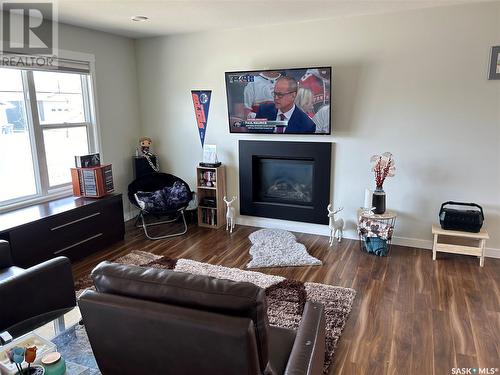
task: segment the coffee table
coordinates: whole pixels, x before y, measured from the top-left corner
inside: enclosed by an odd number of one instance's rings
[[[99,370],[90,345],[84,326],[79,324],[81,316],[78,306],[67,312],[67,313],[52,321],[34,330],[40,336],[54,343],[66,362],[67,368],[66,375],[101,375]]]

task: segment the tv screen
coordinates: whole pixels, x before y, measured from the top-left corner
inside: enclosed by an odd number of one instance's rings
[[[225,72],[226,89],[228,104],[229,129],[231,133],[322,134],[331,134],[331,108],[330,108],[332,68],[327,67],[313,68],[297,68],[291,69],[229,72]]]

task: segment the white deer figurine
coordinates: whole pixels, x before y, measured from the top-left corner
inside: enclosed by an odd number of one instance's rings
[[[331,204],[327,206],[329,221],[330,236],[329,241],[329,245],[332,246],[335,236],[338,242],[341,242],[343,236],[344,222],[342,218],[335,220],[335,214],[343,210],[343,207],[336,210],[332,208]]]
[[[232,203],[237,199],[236,196],[233,196],[232,200],[228,201],[226,197],[224,195],[223,199],[227,206],[226,219],[226,230],[230,229],[230,233],[232,233],[235,223],[234,221],[235,211],[234,207],[232,207]]]

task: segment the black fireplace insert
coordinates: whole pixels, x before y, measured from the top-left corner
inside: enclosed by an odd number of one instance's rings
[[[283,142],[251,141],[239,140],[240,211],[241,215],[246,215],[281,219],[322,224],[328,224],[327,211],[327,206],[329,202],[331,161],[331,143],[319,142]]]

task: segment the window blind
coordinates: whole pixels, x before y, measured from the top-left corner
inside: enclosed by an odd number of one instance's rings
[[[48,71],[77,72],[83,74],[90,74],[90,63],[86,61],[82,61],[44,56],[38,56],[15,54],[0,54],[0,67],[5,68],[20,69],[27,70]]]

